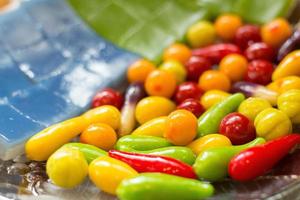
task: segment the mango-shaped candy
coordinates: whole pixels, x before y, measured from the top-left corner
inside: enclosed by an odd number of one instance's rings
[[[214,147],[231,146],[231,141],[225,136],[221,134],[211,134],[204,136],[197,139],[190,143],[187,147],[191,148],[192,151],[197,155],[201,153],[203,151],[209,148]]]
[[[272,90],[275,91],[280,94],[289,90],[294,89],[300,89],[300,77],[296,76],[288,76],[286,77],[285,77],[278,79],[274,81],[268,85],[267,84],[267,88]]]
[[[289,118],[283,111],[273,108],[267,108],[258,114],[255,119],[254,123],[256,130],[257,136],[265,138],[267,140],[272,140],[279,137],[286,135],[292,132],[292,124]]]
[[[270,103],[265,99],[257,97],[252,97],[248,98],[241,103],[238,109],[238,112],[244,115],[253,121],[254,121],[255,117],[263,110],[267,108],[271,108],[272,107]]]
[[[47,162],[46,166],[46,170],[48,175],[50,179],[54,184],[64,188],[72,188],[78,185],[83,182],[88,173],[88,164],[85,158],[83,153],[76,149],[64,146],[50,156]]]
[[[278,98],[278,106],[279,110],[283,111],[287,116],[291,119],[292,123],[296,124],[300,124],[300,90],[295,89],[282,93]]]
[[[150,120],[161,116],[165,116],[172,112],[176,107],[174,103],[170,100],[168,98],[157,96],[152,96],[144,98],[143,99],[139,101],[136,107],[135,114],[136,120],[141,124],[142,124]]]
[[[226,92],[219,90],[210,90],[206,92],[202,95],[202,96],[200,101],[203,106],[206,110],[217,103],[218,103],[223,100],[230,96],[230,94]]]
[[[105,192],[112,194],[116,194],[116,190],[119,185],[123,180],[137,176],[138,174],[134,169],[127,164],[123,162],[113,158],[107,156],[103,156],[94,160],[89,166],[89,176],[93,183],[100,189]]]
[[[296,76],[300,76],[300,50],[296,50],[290,53],[280,62],[275,70],[272,75],[272,80],[274,81],[283,77],[295,75]]]
[[[161,116],[163,117],[158,117],[146,122],[137,128],[132,132],[132,135],[146,135],[150,136],[163,137],[163,134],[165,130],[167,118],[166,116]]]

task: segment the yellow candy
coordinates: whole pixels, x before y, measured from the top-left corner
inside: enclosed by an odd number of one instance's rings
[[[90,110],[83,114],[82,117],[86,119],[84,120],[87,120],[88,124],[102,123],[106,124],[110,126],[115,130],[119,128],[120,124],[120,120],[121,116],[119,111],[116,107],[108,105],[104,105]]]
[[[187,74],[185,67],[179,62],[175,60],[168,60],[164,62],[159,66],[160,71],[161,70],[167,71],[175,75],[177,83],[178,84],[184,82]]]
[[[31,137],[27,142],[25,146],[25,150],[27,158],[31,160],[40,161],[47,160],[49,156],[53,153],[59,148],[65,144],[85,130],[88,125],[85,120],[81,117],[76,117],[57,124],[51,126],[45,129]]]
[[[165,116],[161,117],[155,118],[151,120],[146,122],[140,126],[131,133],[134,135],[146,135],[150,136],[163,137],[163,134],[165,130],[167,117]]]
[[[225,136],[221,134],[209,134],[207,135],[202,137],[195,140],[188,145],[186,146],[188,147],[197,155],[201,153],[203,151],[209,148],[214,147],[231,146],[231,141]]]
[[[150,120],[161,116],[165,116],[172,112],[176,107],[174,103],[170,100],[164,97],[155,96],[152,96],[144,98],[143,99],[139,101],[136,107],[135,115],[137,120],[140,124],[142,124]]]
[[[300,89],[300,77],[296,76],[288,76],[279,79],[273,82],[268,85],[267,84],[267,89],[268,88],[275,91],[279,93],[279,94],[287,91],[293,89]]]
[[[136,171],[127,164],[123,162],[107,156],[103,156],[98,158],[93,161],[92,162],[89,167],[89,176],[92,181],[97,187],[103,191],[114,195],[116,194],[116,190],[118,186],[123,180],[137,176],[138,174]]]
[[[238,109],[238,112],[246,116],[253,121],[254,121],[255,117],[262,111],[267,108],[271,108],[272,107],[270,103],[266,99],[255,97],[252,97],[248,98],[241,103]]]
[[[280,78],[294,75],[296,76],[300,76],[300,50],[296,50],[290,53],[280,62],[275,70],[272,75],[272,80],[274,81],[280,79]]]
[[[278,108],[285,113],[286,113],[293,123],[298,124],[300,124],[300,90],[295,89],[282,93],[278,98]]]
[[[79,150],[72,148],[66,147],[62,147],[49,157],[46,166],[46,170],[48,175],[50,179],[54,184],[64,188],[72,188],[78,185],[83,182],[88,173],[88,164],[83,154]]]
[[[120,121],[120,112],[115,107],[111,106],[101,106],[88,111],[81,116],[73,118],[57,124],[51,126],[41,131],[30,138],[27,142],[25,146],[25,151],[28,158],[32,160],[39,161],[47,160],[47,158],[59,148],[68,142],[73,138],[77,136],[87,128],[90,124],[99,123],[104,123],[116,129],[119,127]]]
[[[187,39],[189,44],[193,47],[200,47],[208,45],[214,42],[215,38],[216,38],[216,34],[214,26],[211,22],[207,21],[199,21],[199,22],[191,26],[188,30],[186,36]]]
[[[265,138],[267,140],[271,140],[288,134],[292,132],[292,125],[290,120],[287,115],[283,112],[277,109],[273,108],[268,108],[259,113],[255,119],[254,123],[256,130],[257,136]]]
[[[223,100],[230,96],[230,94],[226,92],[219,90],[210,90],[206,92],[202,95],[200,102],[201,100],[201,103],[206,110],[208,109],[215,104],[222,101]]]

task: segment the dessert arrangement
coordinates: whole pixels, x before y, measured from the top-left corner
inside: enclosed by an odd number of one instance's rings
[[[214,196],[214,184],[226,178],[241,182],[250,181],[269,172],[277,163],[294,149],[300,141],[298,130],[300,119],[300,50],[296,50],[299,43],[299,33],[285,18],[277,18],[261,26],[245,23],[239,15],[227,13],[218,16],[214,22],[202,20],[189,27],[186,33],[186,43],[177,42],[164,49],[161,63],[154,63],[145,58],[136,60],[127,69],[127,78],[129,85],[124,93],[116,88],[104,88],[97,92],[92,99],[91,108],[81,115],[52,125],[34,135],[26,142],[25,149],[27,158],[33,161],[45,161],[47,174],[52,183],[63,188],[73,188],[78,186],[88,177],[101,191],[115,195],[124,200],[139,199],[202,199]]]

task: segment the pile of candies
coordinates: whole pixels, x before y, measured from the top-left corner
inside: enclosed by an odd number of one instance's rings
[[[249,181],[270,171],[277,162],[290,152],[300,141],[300,134],[292,133],[300,122],[300,50],[295,50],[295,33],[288,22],[282,18],[276,19],[260,27],[256,25],[244,24],[239,16],[231,14],[225,14],[218,17],[214,23],[207,21],[200,21],[189,28],[186,35],[187,44],[177,43],[170,46],[163,53],[162,63],[158,66],[145,59],[140,59],[128,67],[127,77],[130,84],[123,96],[120,92],[110,88],[103,89],[94,96],[92,103],[92,109],[79,116],[51,126],[30,138],[26,144],[26,154],[29,159],[37,161],[47,161],[46,170],[51,181],[60,187],[71,188],[83,182],[87,176],[102,191],[116,195],[122,200],[149,199],[200,199],[212,196],[214,192],[213,182],[229,177],[238,181]],[[79,142],[69,142],[79,136]]]

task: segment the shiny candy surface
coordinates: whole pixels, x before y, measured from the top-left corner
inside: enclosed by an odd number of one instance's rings
[[[123,97],[120,92],[117,91],[113,89],[109,88],[105,88],[97,93],[96,94],[93,98],[92,103],[92,108],[98,107],[104,105],[111,105],[116,107],[120,110],[123,103]]]
[[[53,154],[48,159],[46,167],[47,173],[50,179],[54,184],[64,188],[72,188],[78,185],[83,182],[86,177],[88,173],[88,164],[83,154],[77,149],[72,148],[65,146],[58,150]]]
[[[161,116],[163,117],[158,117],[148,121],[143,124],[134,130],[131,134],[134,135],[146,135],[151,136],[162,137],[165,130],[165,129],[167,118],[166,116]]]
[[[179,61],[173,60],[165,60],[159,67],[159,69],[162,70],[167,71],[175,75],[177,83],[179,84],[185,81],[187,72],[186,71],[185,67]]]
[[[265,43],[274,47],[279,47],[292,33],[292,31],[291,27],[289,23],[286,19],[282,18],[278,18],[266,24],[262,27],[261,32],[262,39]]]
[[[239,81],[243,79],[246,73],[248,64],[247,59],[243,56],[239,54],[229,54],[222,59],[219,66],[220,71],[221,71],[225,74],[234,82]]]
[[[265,99],[257,97],[252,97],[248,98],[241,103],[238,109],[238,112],[246,116],[253,121],[254,121],[256,116],[262,111],[267,108],[271,108],[272,107],[270,103]]]
[[[162,97],[155,96],[152,96],[144,98],[140,101],[139,101],[136,107],[135,114],[137,121],[141,124],[142,124],[148,121],[157,117],[164,116],[165,116],[172,112],[176,107],[174,103],[170,100],[166,98]]]
[[[191,148],[193,152],[197,155],[206,150],[207,149],[214,147],[231,146],[231,141],[225,136],[221,134],[210,134],[205,136],[204,136],[197,139],[186,146],[190,148]]]
[[[279,93],[279,94],[287,91],[291,89],[300,89],[300,77],[296,76],[285,76],[287,77],[280,78],[274,81],[267,85],[267,89],[268,88],[275,91]]]
[[[208,70],[201,75],[199,79],[199,87],[205,91],[213,90],[216,89],[216,90],[229,91],[231,84],[230,80],[228,76],[222,72],[215,70]]]
[[[147,93],[152,96],[160,96],[168,98],[170,98],[173,94],[176,88],[176,76],[171,72],[163,70],[153,70],[147,77],[145,83],[145,88]]]
[[[278,101],[277,106],[278,104],[278,109],[284,112],[291,120],[293,124],[300,124],[300,90],[294,89],[290,90],[289,90],[283,93],[278,97]]]
[[[156,66],[151,62],[145,59],[140,59],[136,61],[129,66],[127,72],[127,78],[129,82],[144,82],[149,74],[154,70],[155,70]]]
[[[265,138],[267,140],[271,140],[288,134],[292,132],[292,125],[290,120],[286,114],[282,111],[278,110],[274,108],[268,108],[266,109],[265,109],[257,115],[254,122],[256,130],[257,136]]]
[[[186,45],[179,43],[175,43],[164,50],[163,56],[163,60],[165,61],[170,60],[175,60],[181,62],[183,64],[189,59],[191,55],[191,51]]]
[[[239,145],[244,144],[251,141],[256,138],[256,134],[253,122],[250,119],[243,115],[237,112],[235,112],[229,114],[223,118],[220,124],[219,130],[219,134],[220,133],[226,136],[227,136],[234,145]]]
[[[202,96],[200,101],[202,105],[203,105],[206,110],[208,109],[215,104],[225,99],[230,96],[230,94],[226,92],[219,90],[210,90],[206,92],[202,95]]]
[[[205,46],[210,44],[213,43],[216,37],[216,32],[214,27],[212,23],[208,21],[200,21],[190,27],[187,31],[186,37],[190,45],[195,48]]]
[[[100,148],[101,149],[105,150],[109,150],[113,148],[117,140],[117,135],[114,129],[108,125],[106,124],[100,123],[96,123],[98,124],[93,124],[88,127],[88,128],[84,130],[80,136],[80,142],[90,144]]]
[[[177,110],[169,114],[166,123],[166,127],[164,135],[165,138],[173,144],[176,145],[186,145],[188,144],[196,137],[197,133],[197,119],[191,112],[184,110]]]
[[[191,82],[185,82],[181,84],[177,87],[175,94],[175,99],[177,103],[177,104],[181,103],[185,100],[190,98],[194,99],[199,100],[201,96],[203,93],[203,91],[198,87],[197,83]]]
[[[214,26],[215,24],[216,33],[217,31],[218,36],[225,40],[232,40],[234,37],[236,32],[241,25],[242,27],[242,20],[240,17],[240,16],[232,14],[226,14],[219,16],[216,20]]]
[[[101,190],[108,193],[112,194],[116,194],[116,192],[117,188],[122,181],[126,179],[132,178],[138,175],[138,173],[131,167],[127,164],[123,162],[113,158],[107,156],[103,156],[94,160],[89,166],[89,176],[93,183]]]

